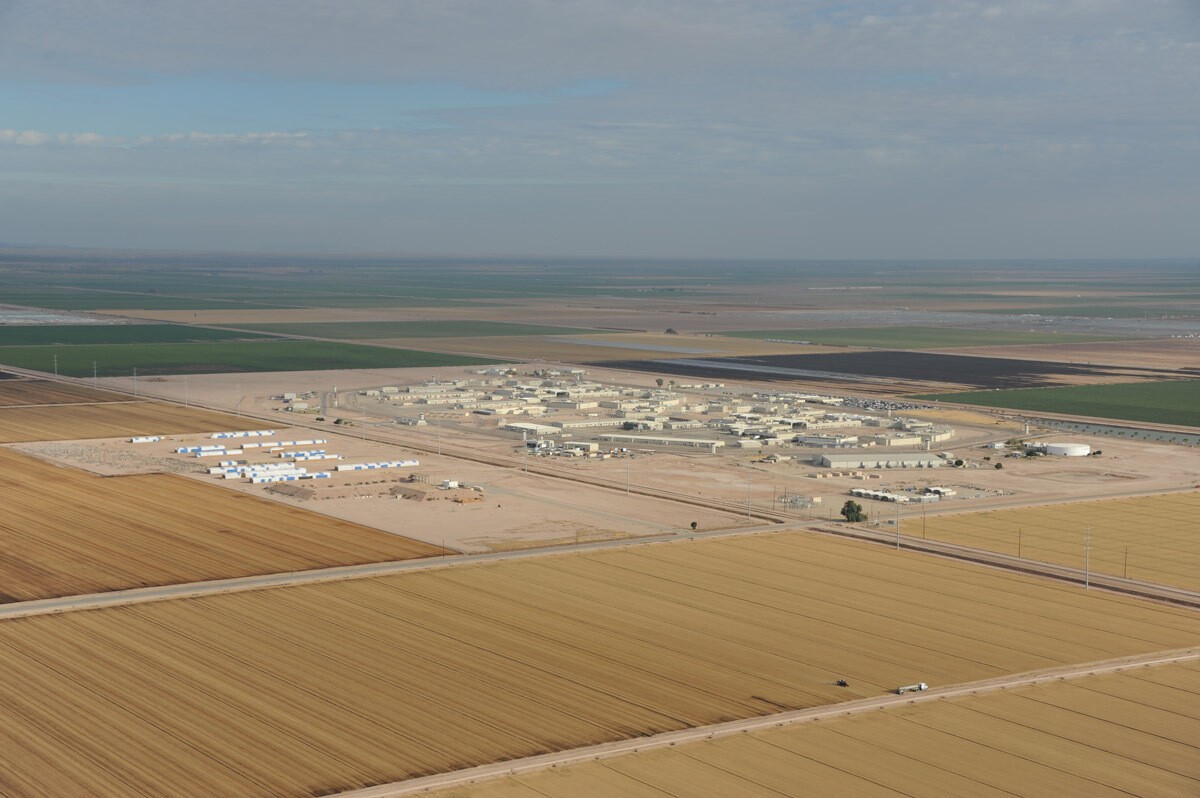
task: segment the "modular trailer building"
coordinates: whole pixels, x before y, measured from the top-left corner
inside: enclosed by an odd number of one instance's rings
[[[871,469],[888,468],[936,468],[946,465],[946,460],[940,457],[899,454],[856,453],[852,454],[827,454],[817,455],[813,461],[815,465],[832,468]]]

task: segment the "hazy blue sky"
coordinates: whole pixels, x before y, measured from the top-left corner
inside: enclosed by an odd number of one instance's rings
[[[0,0],[0,241],[126,247],[286,251],[836,258],[1195,256],[1200,247],[1200,0],[962,0],[827,2],[764,0]]]

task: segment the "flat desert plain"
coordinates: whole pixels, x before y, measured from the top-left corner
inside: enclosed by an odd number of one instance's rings
[[[821,795],[867,796],[1136,795],[1186,798],[1200,794],[1200,664],[1161,666],[912,706],[619,757],[430,793],[431,798],[584,798],[599,795],[657,798],[676,796],[768,798]]]
[[[0,523],[0,603],[123,589],[427,556],[440,551],[427,544],[169,474],[100,477],[0,448],[0,472],[4,479],[4,510]]]
[[[1200,623],[1194,613],[959,563],[806,534],[771,534],[423,570],[397,575],[0,621],[0,707],[0,748],[5,751],[4,788],[10,795],[302,795],[325,794],[534,754],[869,696],[921,679],[937,686],[1052,666],[1195,645]]]
[[[900,525],[905,534],[932,538],[1053,563],[1083,568],[1087,557],[1087,566],[1094,571],[1191,589],[1200,589],[1200,491],[1121,499],[1068,503],[973,513],[964,513],[905,519]]]

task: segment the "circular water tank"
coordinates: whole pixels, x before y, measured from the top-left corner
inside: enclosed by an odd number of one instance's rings
[[[1046,454],[1051,455],[1074,457],[1085,456],[1091,454],[1091,449],[1090,445],[1077,443],[1046,443]]]

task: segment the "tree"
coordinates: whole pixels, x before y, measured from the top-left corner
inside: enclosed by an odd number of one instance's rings
[[[954,462],[954,466],[957,467],[963,467],[965,462],[961,459],[956,459]]]
[[[852,500],[847,500],[839,512],[848,522],[861,522],[867,520],[867,516],[860,504]]]
[[[677,331],[673,328],[668,328],[665,330],[665,334],[678,335]]]
[[[664,384],[664,379],[662,378],[657,378],[655,381],[657,386],[661,388]]]
[[[694,521],[693,520],[690,524],[690,528],[694,531],[696,530],[698,526],[698,522]]]
[[[1003,469],[1003,463],[997,462],[995,465],[995,469],[1000,470],[998,469]]]

